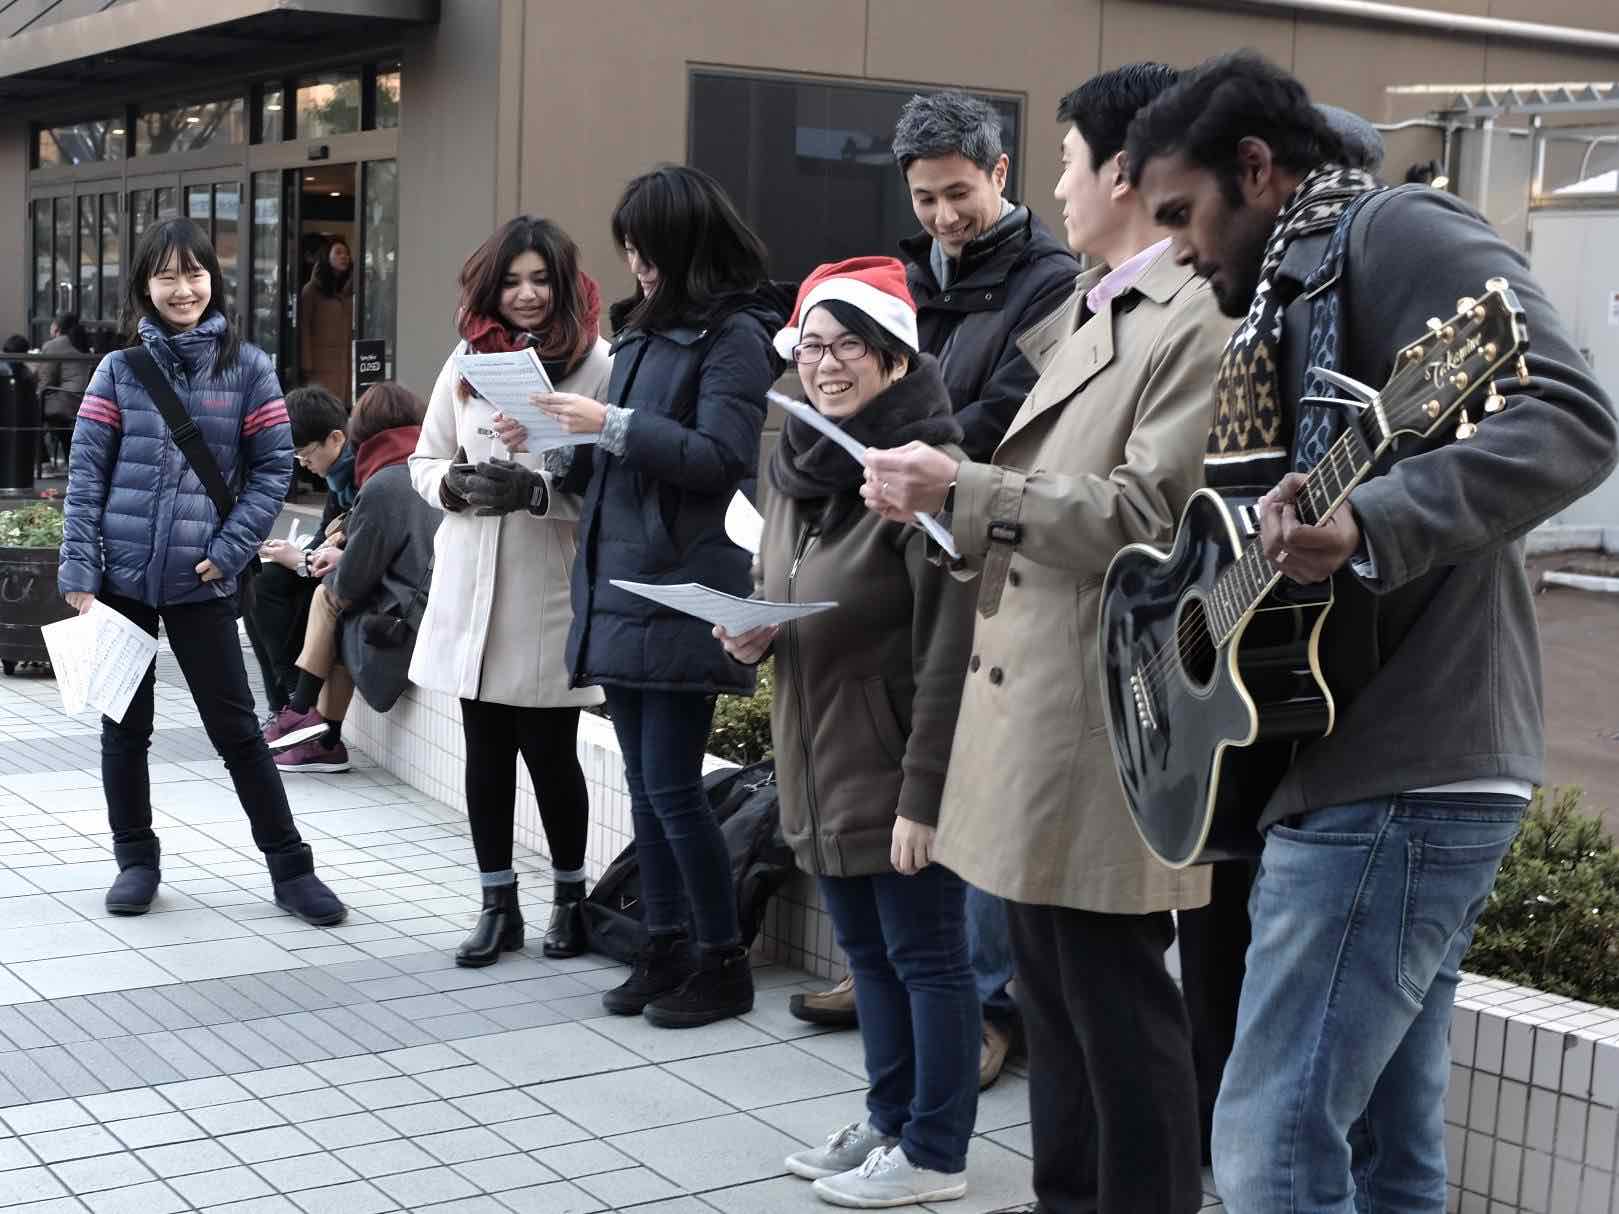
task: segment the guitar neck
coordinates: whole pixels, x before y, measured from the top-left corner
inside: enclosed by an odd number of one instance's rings
[[[1294,504],[1299,520],[1313,526],[1328,518],[1370,472],[1378,453],[1367,441],[1357,418],[1351,418],[1344,432],[1322,460],[1310,472]],[[1266,556],[1257,533],[1245,546],[1238,559],[1215,580],[1210,597],[1205,606],[1212,632],[1223,646],[1249,614],[1268,595],[1282,575]]]

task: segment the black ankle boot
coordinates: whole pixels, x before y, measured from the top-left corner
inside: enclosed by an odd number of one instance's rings
[[[120,870],[105,899],[106,910],[115,915],[139,915],[147,912],[160,884],[160,845],[155,838],[148,842],[125,844],[114,844],[114,854]]]
[[[582,903],[586,895],[585,882],[554,882],[553,904],[550,919],[541,950],[546,957],[563,958],[578,956],[586,951],[587,944]]]
[[[754,1001],[754,989],[747,949],[740,945],[715,948],[703,947],[697,969],[679,988],[648,1003],[644,1010],[645,1018],[654,1025],[667,1028],[695,1027],[751,1012]]]
[[[496,886],[485,886],[482,891],[482,912],[472,932],[457,950],[455,957],[456,964],[465,967],[482,967],[495,963],[503,951],[522,949],[524,942],[524,925],[519,902],[516,878],[510,883]]]
[[[654,999],[676,990],[695,970],[685,932],[652,934],[638,956],[629,978],[621,985],[604,993],[602,997],[603,1006],[610,1013],[620,1015],[638,1015]]]

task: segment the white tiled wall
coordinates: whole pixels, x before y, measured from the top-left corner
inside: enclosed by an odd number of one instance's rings
[[[1463,975],[1452,1033],[1452,1067],[1446,1110],[1450,1212],[1459,1214],[1619,1214],[1619,1019],[1618,1012],[1489,979]],[[463,741],[455,698],[412,687],[391,713],[379,717],[357,699],[346,732],[359,748],[413,786],[464,812]],[[594,878],[632,839],[632,829],[621,761],[610,723],[589,713],[581,715],[578,750],[592,797],[587,864]],[[762,955],[828,978],[842,977],[844,965],[813,879],[801,874],[787,885],[768,908],[758,948]],[[545,855],[545,842],[527,773],[519,766],[517,841]]]
[[[458,701],[452,696],[411,686],[389,714],[375,714],[357,696],[344,730],[348,740],[406,783],[465,813],[463,771],[465,754]],[[632,841],[633,831],[620,754],[610,722],[584,712],[580,718],[578,752],[590,792],[591,816],[587,845],[587,866],[593,879]],[[830,978],[842,977],[843,961],[833,942],[830,918],[821,907],[815,882],[802,874],[789,883],[768,907],[758,946],[760,954]],[[529,775],[519,762],[515,831],[517,843],[547,856],[548,852]],[[723,765],[721,760],[710,758],[708,767]]]
[[[1463,975],[1451,1037],[1452,1065],[1446,1112],[1451,1211],[1467,1214],[1619,1214],[1619,1190],[1614,1183],[1619,1137],[1619,1012],[1495,980]]]

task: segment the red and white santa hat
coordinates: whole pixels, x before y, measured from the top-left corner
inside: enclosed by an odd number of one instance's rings
[[[782,358],[791,360],[793,347],[799,343],[803,319],[815,305],[831,301],[842,301],[857,308],[915,352],[919,352],[916,306],[908,290],[903,263],[893,257],[865,256],[820,265],[801,283],[790,323],[774,337],[774,346]]]

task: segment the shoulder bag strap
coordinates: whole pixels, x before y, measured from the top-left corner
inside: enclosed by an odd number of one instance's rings
[[[203,485],[218,512],[221,522],[228,517],[236,502],[236,496],[229,487],[198,426],[186,412],[174,389],[147,349],[142,346],[126,350],[127,361],[158,409],[180,452]]]

